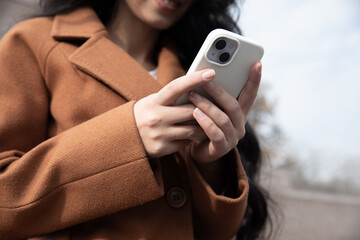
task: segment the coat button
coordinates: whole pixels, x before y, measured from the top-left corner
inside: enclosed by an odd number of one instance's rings
[[[172,187],[168,192],[166,196],[168,202],[171,207],[175,208],[179,208],[185,205],[185,204],[187,200],[187,196],[184,190],[180,188],[176,187]]]

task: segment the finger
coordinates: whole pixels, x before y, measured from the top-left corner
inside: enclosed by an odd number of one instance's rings
[[[191,104],[185,104],[187,105],[171,106],[164,106],[162,109],[163,112],[164,110],[164,114],[167,118],[168,123],[171,125],[178,123],[186,122],[192,120],[194,120],[193,113],[195,106]]]
[[[157,103],[167,106],[169,105],[173,105],[179,97],[186,93],[195,87],[200,86],[213,79],[215,75],[215,71],[211,69],[205,69],[207,70],[198,71],[181,77],[174,80],[168,84],[157,93]]]
[[[169,129],[170,139],[175,140],[186,140],[191,139],[198,138],[205,135],[205,134],[202,128],[198,125],[177,125],[179,126],[174,126],[170,128]]]
[[[251,70],[249,78],[244,88],[239,97],[239,101],[242,112],[246,115],[247,115],[249,111],[255,100],[258,90],[260,83],[261,77],[262,65],[260,62],[256,62],[258,63],[254,64]]]
[[[233,97],[223,88],[217,83],[215,81],[211,81],[202,86],[202,87],[212,98],[216,104],[218,106],[228,115],[230,119],[234,126],[236,126],[238,122],[241,122],[241,112],[242,114],[240,107],[239,102]]]
[[[214,122],[213,120],[208,117],[205,113],[198,108],[197,107],[194,111],[194,116],[198,123],[202,128],[209,139],[211,144],[210,145],[209,153],[212,155],[215,154],[215,149],[219,147],[222,148],[226,145],[226,139],[225,135],[221,130]]]
[[[235,141],[236,139],[236,130],[233,125],[230,119],[226,114],[210,101],[194,91],[190,91],[192,92],[189,94],[189,98],[194,104],[194,105],[208,116],[225,135],[226,140],[229,141]],[[236,100],[234,101],[238,104]]]

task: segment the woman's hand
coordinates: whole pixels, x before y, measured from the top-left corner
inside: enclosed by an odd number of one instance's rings
[[[137,126],[148,157],[151,158],[161,157],[176,152],[180,150],[190,143],[190,139],[205,135],[202,129],[198,124],[178,124],[190,120],[194,120],[193,114],[195,107],[191,104],[177,106],[173,106],[177,99],[181,96],[197,86],[201,86],[212,80],[215,74],[213,70],[203,70],[179,78],[172,81],[158,92],[142,99],[137,102],[134,107],[134,113]]]
[[[200,95],[193,91],[189,94],[189,98],[193,104],[197,107],[194,111],[193,115],[208,137],[208,139],[200,141],[194,141],[191,152],[192,157],[198,164],[207,164],[212,163],[226,154],[237,145],[238,141],[245,135],[245,125],[248,113],[255,100],[261,79],[261,63],[259,62],[253,65],[249,78],[242,92],[241,93],[238,101],[226,92],[223,88],[213,81],[210,82],[203,86],[203,88],[215,101],[219,107]]]

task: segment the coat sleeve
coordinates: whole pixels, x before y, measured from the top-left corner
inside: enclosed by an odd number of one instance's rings
[[[191,187],[193,204],[194,218],[193,216],[194,226],[194,233],[197,239],[232,239],[239,230],[243,223],[245,213],[247,205],[249,187],[247,177],[242,165],[239,153],[236,149],[231,151],[220,160],[226,161],[227,169],[227,179],[224,194],[220,195],[216,194],[208,183],[204,179],[194,163],[190,156],[190,149],[188,148],[185,152],[185,159]]]
[[[0,44],[0,239],[21,239],[56,231],[63,228],[132,207],[159,198],[163,194],[155,179],[142,145],[136,126],[133,114],[134,101],[122,105],[49,139],[46,138],[49,107],[47,91],[42,76],[41,65],[32,48],[21,35],[13,32],[4,37]]]

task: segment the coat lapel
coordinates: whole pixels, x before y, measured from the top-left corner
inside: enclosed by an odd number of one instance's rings
[[[184,74],[176,56],[169,46],[164,46],[160,52],[158,64],[158,81],[151,77],[147,71],[122,49],[110,40],[106,29],[99,19],[94,11],[90,8],[81,8],[71,13],[55,16],[52,32],[52,37],[60,41],[73,40],[80,40],[85,41],[73,54],[69,56],[69,61],[76,65],[80,70],[85,72],[109,87],[116,92],[129,101],[132,100],[138,100],[153,93],[158,92],[161,88],[172,80]]]
[[[80,69],[108,86],[127,100],[138,100],[148,95],[156,92],[160,90],[162,86],[157,81],[152,78],[148,72],[123,50],[111,41],[107,36],[106,32],[101,32],[92,37],[70,56],[69,60]]]

